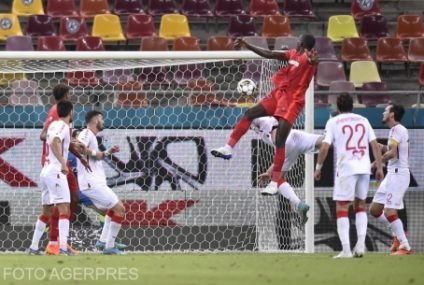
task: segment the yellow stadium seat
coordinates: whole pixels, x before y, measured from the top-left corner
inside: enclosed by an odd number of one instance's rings
[[[103,41],[125,41],[126,39],[123,33],[122,28],[119,17],[115,15],[109,14],[101,14],[95,16],[93,24],[92,35],[93,36],[101,37]]]
[[[164,14],[161,19],[159,32],[159,36],[164,38],[168,40],[172,40],[178,37],[190,37],[191,35],[187,17],[183,15],[177,14]]]
[[[350,74],[349,81],[353,83],[356,88],[362,87],[363,84],[367,82],[381,82],[381,80],[377,67],[376,63],[373,61],[355,61],[357,62],[352,62],[350,70]]]
[[[0,73],[0,86],[5,87],[10,86],[10,85],[13,81],[20,80],[27,80],[25,74],[21,73]]]
[[[19,16],[24,16],[37,15],[44,14],[44,12],[42,0],[14,0],[13,2],[12,9],[12,13]]]
[[[342,39],[354,37],[359,37],[359,35],[355,23],[354,18],[350,15],[337,15],[329,17],[327,32],[327,36],[334,42],[340,42],[344,40]]]
[[[13,36],[19,36],[23,35],[19,21],[18,17],[16,15],[12,14],[0,14],[0,40],[6,40],[8,37]]]

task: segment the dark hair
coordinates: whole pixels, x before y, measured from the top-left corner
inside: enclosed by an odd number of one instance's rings
[[[64,100],[57,103],[57,111],[59,118],[64,118],[66,117],[70,114],[73,109],[73,104],[69,101]]]
[[[302,47],[306,48],[307,50],[311,50],[315,45],[315,38],[314,36],[309,34],[304,34],[306,35],[302,35],[301,39],[301,43]]]
[[[78,128],[76,130],[75,128],[72,132],[72,138],[76,138],[78,133],[80,133],[82,130]]]
[[[53,89],[53,95],[56,101],[57,102],[63,100],[66,95],[68,94],[70,89],[69,86],[68,86],[64,84],[57,84]]]
[[[352,96],[348,93],[344,92],[345,93],[341,93],[337,98],[337,107],[340,112],[351,112],[353,109],[353,100]]]
[[[393,113],[394,113],[394,119],[396,122],[400,122],[402,119],[405,112],[405,110],[403,106],[402,105],[392,104],[391,103],[390,112]]]
[[[90,123],[90,121],[91,121],[93,117],[100,115],[103,115],[102,112],[94,110],[92,111],[87,112],[85,116],[85,120],[86,124]]]

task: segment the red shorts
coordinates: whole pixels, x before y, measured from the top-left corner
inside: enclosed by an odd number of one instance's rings
[[[284,90],[275,89],[269,93],[267,97],[263,98],[259,103],[264,107],[266,111],[269,116],[273,116],[277,118],[281,118],[287,121],[293,125],[298,117],[302,111],[304,106],[304,102],[293,101]]]
[[[67,177],[68,185],[71,193],[72,192],[77,192],[79,189],[78,183],[71,166],[70,165],[68,161],[68,173]]]

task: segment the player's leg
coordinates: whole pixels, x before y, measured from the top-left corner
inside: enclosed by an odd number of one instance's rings
[[[349,258],[353,257],[350,246],[349,229],[350,227],[348,215],[348,209],[352,201],[354,200],[356,179],[354,174],[349,176],[339,177],[335,177],[335,184],[333,198],[336,202],[336,208],[337,230],[340,241],[342,245],[342,252],[333,258]]]
[[[110,224],[107,235],[105,248],[104,253],[107,254],[117,254],[119,249],[115,246],[116,238],[121,228],[122,222],[124,218],[125,214],[125,208],[122,202],[120,201],[111,209],[111,219]]]
[[[293,187],[287,182],[285,182],[279,186],[278,191],[282,196],[289,200],[292,206],[296,211],[299,215],[300,217],[301,224],[306,224],[307,220],[308,220],[307,213],[308,212],[310,207],[305,203],[300,200],[294,191]]]
[[[400,243],[398,250],[391,255],[405,255],[411,253],[411,248],[407,239],[402,221],[399,219],[397,211],[404,208],[403,199],[405,193],[409,187],[410,177],[409,171],[405,171],[405,173],[392,173],[393,181],[392,186],[388,189],[384,211],[385,216],[390,223],[390,226]]]
[[[67,203],[61,203],[56,205],[58,209],[59,213],[59,220],[58,224],[59,232],[59,241],[60,253],[66,255],[72,255],[72,252],[68,250],[68,240],[70,224],[70,204],[69,202]]]
[[[232,150],[244,134],[248,131],[253,120],[257,118],[262,117],[273,114],[275,110],[277,103],[275,97],[279,95],[277,91],[273,91],[265,98],[252,108],[248,109],[233,130],[225,146],[212,150],[211,154],[216,157],[220,157],[226,159],[231,159],[232,155]]]
[[[50,218],[49,237],[49,241],[45,251],[46,254],[51,255],[58,255],[60,250],[59,247],[58,239],[59,233],[58,225],[59,219],[59,213],[58,208],[54,206],[52,209],[52,213]]]
[[[354,248],[353,253],[355,257],[362,257],[365,252],[365,243],[367,228],[368,220],[367,215],[365,209],[365,202],[367,195],[369,187],[370,176],[367,174],[358,174],[358,179],[356,185],[356,190],[354,203],[355,217],[355,222],[357,234],[357,242]]]
[[[390,223],[384,213],[384,206],[386,199],[386,191],[389,180],[392,180],[392,174],[388,173],[381,183],[375,194],[372,202],[370,206],[370,214],[374,217],[380,222],[387,228],[391,230]],[[390,247],[390,252],[397,252],[400,243],[393,231],[392,232],[393,239],[392,243]]]

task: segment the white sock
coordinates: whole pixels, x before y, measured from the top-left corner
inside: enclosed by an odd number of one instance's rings
[[[340,217],[342,218],[337,218],[337,231],[343,248],[343,252],[346,253],[350,253],[351,251],[350,247],[349,232],[349,219],[346,217]]]
[[[405,234],[402,221],[398,218],[389,224],[393,232],[401,244],[406,242],[407,245],[408,241]],[[409,247],[409,245],[407,246]],[[409,248],[407,249],[409,250]]]
[[[367,214],[363,211],[356,213],[356,221],[355,219],[357,234],[357,239],[358,237],[357,245],[362,248],[366,247],[365,246],[365,242],[367,227],[368,220],[367,218]]]
[[[377,220],[381,222],[385,226],[388,228],[390,228],[390,222],[389,222],[384,214],[384,212],[382,212],[382,213],[378,218],[377,216]]]
[[[32,241],[30,248],[34,250],[38,250],[39,246],[39,243],[40,239],[44,232],[47,224],[39,219],[37,219],[37,220],[34,231]]]
[[[99,240],[102,242],[106,242],[107,238],[107,236],[110,226],[111,221],[111,217],[108,215],[105,216],[104,224]]]
[[[280,185],[279,189],[278,189],[280,194],[284,197],[290,201],[294,208],[295,209],[297,210],[297,208],[300,202],[300,200],[289,183],[285,182],[284,183]]]
[[[69,219],[67,218],[59,218],[58,229],[59,227],[59,241],[60,249],[65,250],[67,250],[67,244],[69,232]]]
[[[223,147],[225,147],[225,149],[231,152],[233,148],[228,144],[227,144]]]
[[[106,245],[105,247],[106,249],[113,248],[115,244],[115,240],[119,232],[121,227],[121,223],[118,223],[114,221],[111,221],[110,226],[107,237]]]

